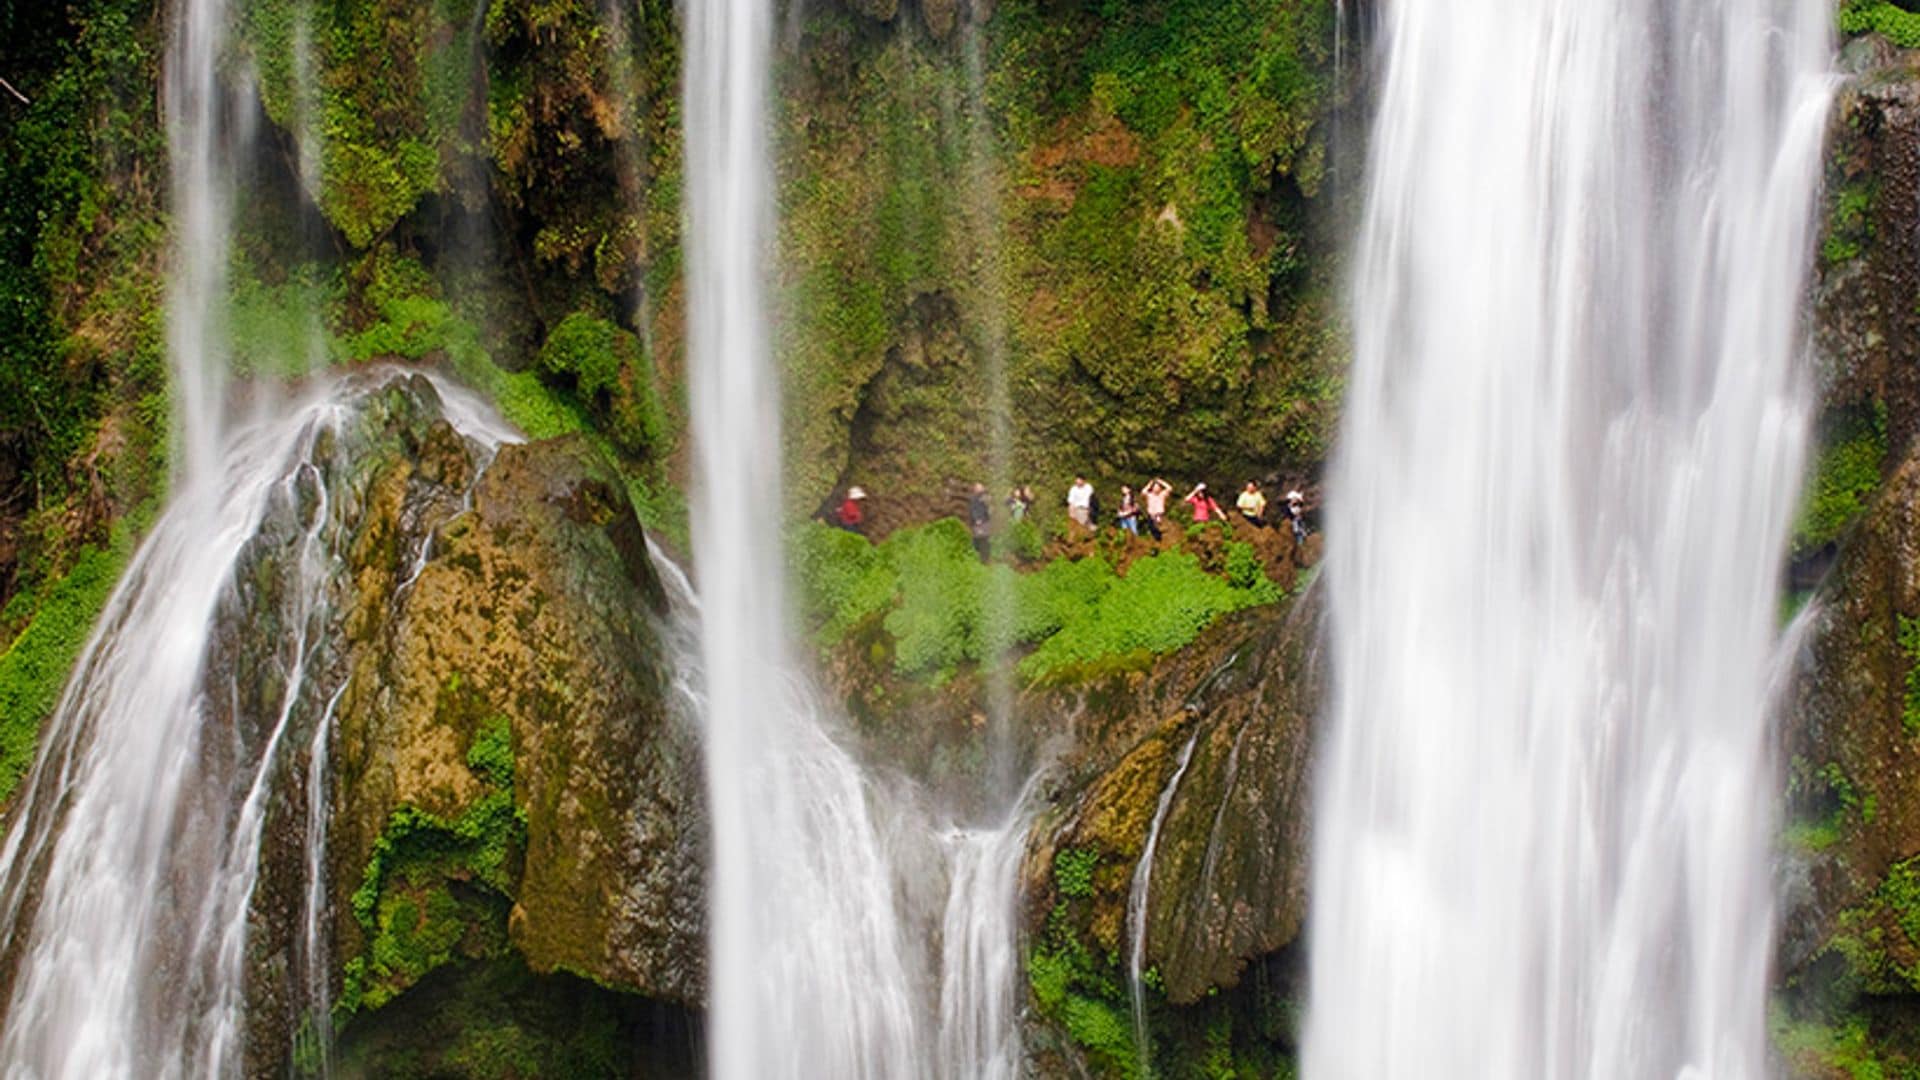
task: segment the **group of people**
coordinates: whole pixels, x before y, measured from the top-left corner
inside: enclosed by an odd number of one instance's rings
[[[1162,478],[1156,477],[1136,491],[1122,484],[1114,521],[1118,527],[1136,536],[1145,533],[1157,541],[1163,538],[1162,529],[1175,488]],[[968,492],[968,526],[972,541],[983,562],[989,560],[993,531],[992,516],[986,485],[974,482]],[[1101,509],[1097,492],[1084,476],[1076,476],[1065,497],[1069,520],[1081,528],[1096,530],[1101,519]],[[1269,502],[1258,481],[1249,480],[1235,499],[1235,509],[1243,519],[1258,528],[1270,527]],[[848,531],[864,532],[866,492],[860,486],[850,486],[830,522]],[[1198,524],[1227,520],[1227,514],[1205,484],[1201,482],[1180,499],[1190,507],[1192,520]],[[1303,543],[1307,537],[1305,495],[1296,488],[1287,492],[1277,509],[1280,516],[1289,522],[1295,543]],[[1012,487],[1004,502],[1010,522],[1025,520],[1036,500],[1029,485]]]
[[[1135,536],[1145,532],[1157,541],[1163,538],[1162,529],[1174,489],[1164,478],[1154,477],[1136,493],[1130,486],[1122,484],[1114,524]],[[1066,502],[1069,519],[1083,528],[1096,528],[1100,518],[1098,494],[1084,476],[1076,476],[1068,491]],[[1268,528],[1268,501],[1258,482],[1249,480],[1234,503],[1242,518],[1259,528]],[[1193,521],[1200,524],[1226,520],[1226,513],[1202,481],[1180,499],[1190,507]],[[1290,524],[1296,542],[1305,542],[1305,496],[1297,489],[1288,491],[1279,509]]]

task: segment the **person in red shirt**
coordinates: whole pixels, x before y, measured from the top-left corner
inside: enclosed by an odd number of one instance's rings
[[[862,504],[867,496],[860,486],[850,486],[839,508],[837,525],[848,532],[863,533],[864,514]]]

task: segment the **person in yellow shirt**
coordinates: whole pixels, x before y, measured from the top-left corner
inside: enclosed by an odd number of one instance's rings
[[[1236,502],[1236,506],[1244,518],[1257,527],[1266,527],[1264,513],[1266,506],[1266,498],[1255,481],[1248,481]]]

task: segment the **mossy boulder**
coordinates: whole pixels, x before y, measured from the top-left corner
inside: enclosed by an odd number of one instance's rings
[[[207,671],[210,718],[244,760],[258,755],[285,709],[286,747],[328,746],[325,776],[315,779],[305,750],[282,749],[271,793],[250,944],[248,1069],[280,1073],[295,1032],[313,1023],[307,988],[324,985],[348,1036],[367,1018],[399,1004],[444,969],[520,964],[542,978],[564,974],[638,1001],[696,1003],[703,993],[704,823],[696,736],[668,708],[667,660],[657,628],[666,604],[622,482],[591,444],[577,437],[494,448],[458,433],[426,377],[373,372],[349,378],[381,382],[359,397],[341,422],[314,435],[308,459],[274,497],[240,559]],[[326,911],[318,955],[304,941],[314,784],[324,794]]]
[[[696,742],[668,713],[661,647],[652,623],[664,605],[641,532],[617,479],[583,440],[505,446],[472,483],[471,507],[437,524],[424,551],[388,539],[403,532],[409,486],[431,483],[421,462],[390,465],[355,549],[356,605],[348,623],[354,647],[353,676],[339,705],[340,745],[336,776],[337,863],[355,885],[377,896],[337,922],[342,941],[377,947],[384,927],[365,921],[388,884],[373,881],[374,857],[406,811],[428,816],[474,844],[470,855],[441,866],[447,885],[490,886],[508,911],[503,938],[538,972],[568,971],[606,985],[682,1002],[701,994],[701,812]],[[464,835],[472,813],[507,791],[518,823],[502,817],[494,827],[524,836]],[[482,740],[499,739],[507,768],[490,767]]]

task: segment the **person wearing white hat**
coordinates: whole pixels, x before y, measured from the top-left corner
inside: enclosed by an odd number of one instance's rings
[[[863,533],[864,512],[861,504],[868,496],[860,486],[849,486],[838,512],[838,525],[848,532]]]

